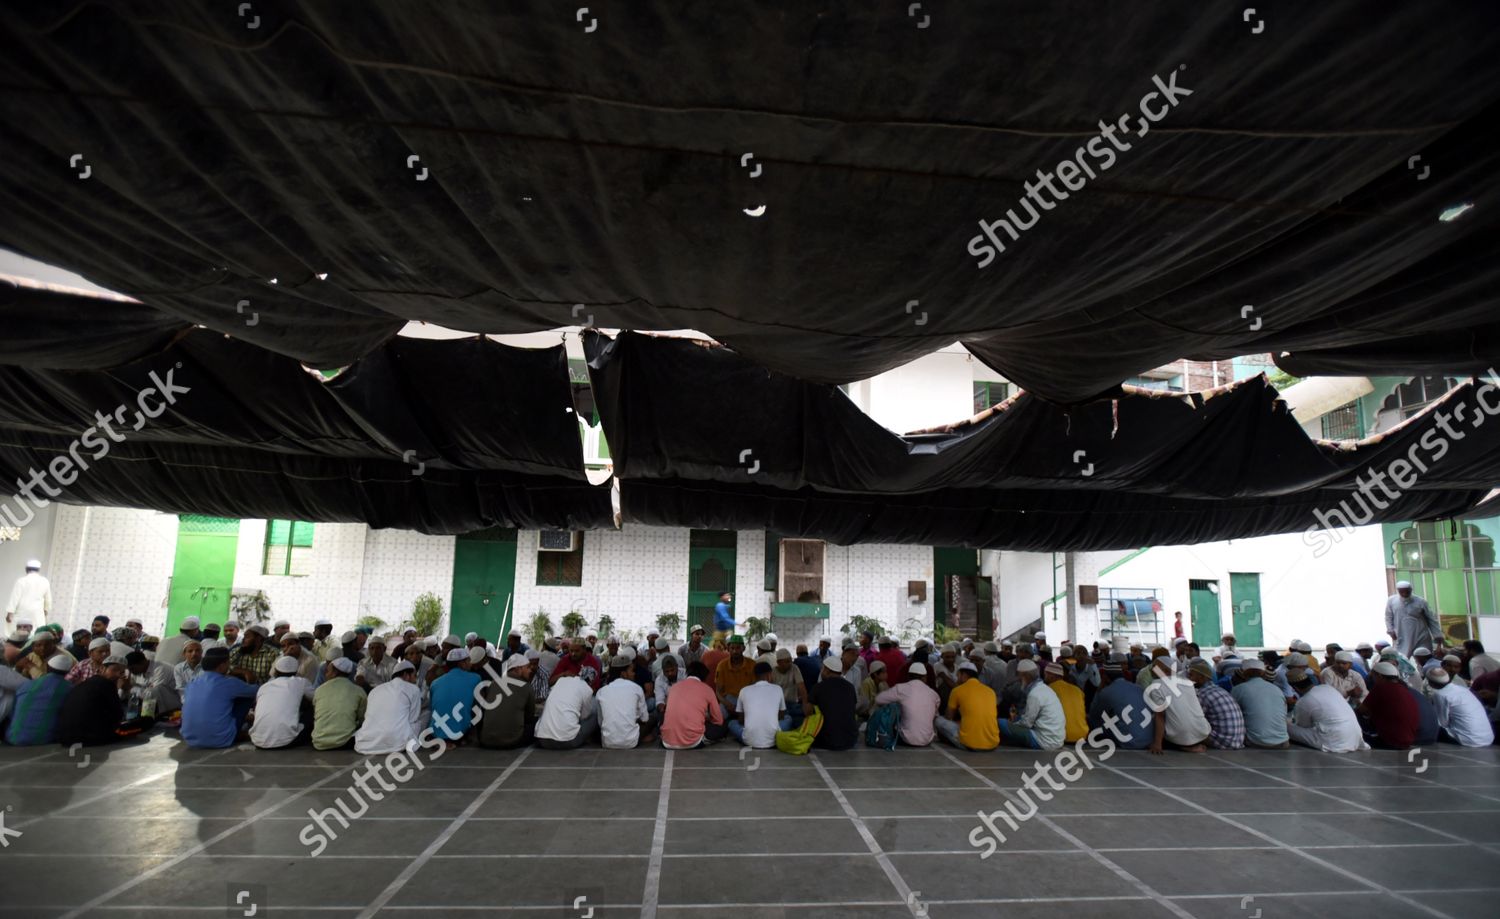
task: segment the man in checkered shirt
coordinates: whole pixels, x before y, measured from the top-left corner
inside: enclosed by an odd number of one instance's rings
[[[1233,696],[1215,683],[1213,666],[1200,657],[1189,663],[1187,675],[1194,685],[1202,711],[1210,726],[1210,733],[1206,743],[1212,749],[1241,749],[1245,746],[1246,727],[1243,713]]]

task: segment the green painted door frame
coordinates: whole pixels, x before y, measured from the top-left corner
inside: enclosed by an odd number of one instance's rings
[[[1220,627],[1220,601],[1217,581],[1192,579],[1190,583],[1190,629],[1189,639],[1203,647],[1212,647],[1221,636]]]
[[[736,592],[736,569],[737,535],[736,531],[692,530],[690,534],[689,565],[689,588],[687,602],[686,628],[690,629],[694,625],[702,625],[711,633],[713,629],[713,615],[719,592],[726,590]],[[736,620],[741,618],[734,613]]]
[[[230,606],[230,597],[235,571],[240,520],[196,515],[180,515],[168,605],[165,635],[177,634],[182,619],[197,615],[203,623],[226,621]]]
[[[1231,573],[1230,577],[1232,608],[1233,630],[1238,646],[1252,648],[1264,646],[1260,582],[1260,573]]]
[[[937,602],[934,606],[935,623],[951,626],[949,619],[953,601],[953,591],[956,577],[961,588],[964,583],[963,578],[975,578],[979,573],[978,550],[966,548],[938,547],[934,546],[933,551],[934,593]]]
[[[517,619],[514,602],[517,549],[517,529],[497,527],[456,537],[455,546],[449,632],[462,636],[472,631],[497,644],[503,644],[502,638]]]

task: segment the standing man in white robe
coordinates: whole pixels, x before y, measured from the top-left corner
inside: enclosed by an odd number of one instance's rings
[[[26,562],[26,573],[15,582],[6,608],[5,622],[12,622],[14,617],[35,621],[49,621],[52,608],[52,597],[49,580],[40,573],[41,562],[34,559]]]
[[[1411,582],[1402,580],[1396,583],[1397,593],[1388,598],[1385,611],[1386,631],[1393,640],[1398,651],[1405,657],[1410,658],[1418,646],[1433,647],[1442,641],[1441,625],[1437,615],[1422,597],[1413,595]]]

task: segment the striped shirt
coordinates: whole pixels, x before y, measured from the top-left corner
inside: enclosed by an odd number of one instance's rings
[[[1207,683],[1196,688],[1201,709],[1210,726],[1210,732],[1207,742],[1209,747],[1216,749],[1240,749],[1244,747],[1246,735],[1244,714],[1232,695],[1215,684]]]

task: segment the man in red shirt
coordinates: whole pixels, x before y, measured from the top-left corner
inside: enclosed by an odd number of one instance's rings
[[[662,745],[669,749],[688,749],[713,743],[727,735],[727,731],[716,690],[707,683],[708,669],[701,660],[688,664],[686,677],[672,686],[661,722],[660,735]]]
[[[568,654],[559,660],[548,680],[548,686],[555,685],[558,680],[567,676],[577,676],[585,679],[596,692],[600,685],[603,670],[601,662],[589,649],[585,641],[574,639],[569,647]]]
[[[1363,702],[1356,710],[1364,728],[1366,740],[1371,746],[1384,749],[1405,750],[1413,746],[1420,723],[1420,716],[1416,701],[1403,682],[1395,665],[1386,661],[1374,665],[1373,683]]]
[[[907,658],[905,653],[900,650],[895,639],[889,636],[881,636],[878,643],[880,650],[876,655],[875,659],[884,662],[886,666],[887,681],[890,686],[895,686],[905,681],[906,675]]]
[[[1174,638],[1181,638],[1185,637],[1182,616],[1183,615],[1181,611],[1175,612]]]

